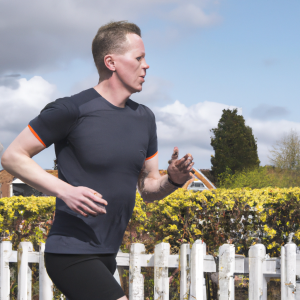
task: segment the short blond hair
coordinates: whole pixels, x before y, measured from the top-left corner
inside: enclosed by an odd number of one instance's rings
[[[106,67],[104,63],[104,57],[109,54],[123,54],[127,49],[125,45],[126,39],[126,35],[130,33],[136,34],[141,37],[141,30],[136,24],[125,21],[121,21],[117,22],[111,22],[99,28],[97,33],[93,40],[92,45],[92,51],[95,64],[100,76],[100,72],[106,70]]]

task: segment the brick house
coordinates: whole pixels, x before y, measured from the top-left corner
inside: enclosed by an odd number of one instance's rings
[[[12,175],[5,170],[1,170],[0,173],[0,198],[5,197],[10,197],[14,195],[31,196],[31,195],[40,196],[43,194],[26,184],[24,182],[17,178]],[[46,173],[47,172],[54,176],[58,177],[58,173],[57,170],[46,170]]]

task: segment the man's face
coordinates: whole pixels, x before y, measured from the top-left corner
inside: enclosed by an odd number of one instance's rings
[[[144,44],[142,40],[138,35],[134,34],[127,34],[127,41],[128,44],[127,48],[127,52],[121,55],[115,55],[115,73],[118,78],[124,86],[131,94],[142,90],[142,85],[145,80],[146,71],[149,67],[145,59],[145,49]]]

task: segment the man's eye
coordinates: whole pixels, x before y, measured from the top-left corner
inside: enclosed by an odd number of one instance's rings
[[[143,58],[141,57],[140,57],[135,58],[139,61]]]

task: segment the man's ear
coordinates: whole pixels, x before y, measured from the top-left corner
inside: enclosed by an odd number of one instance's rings
[[[104,59],[104,63],[108,70],[112,71],[113,73],[115,70],[115,65],[114,56],[111,54],[109,54],[105,56]]]

